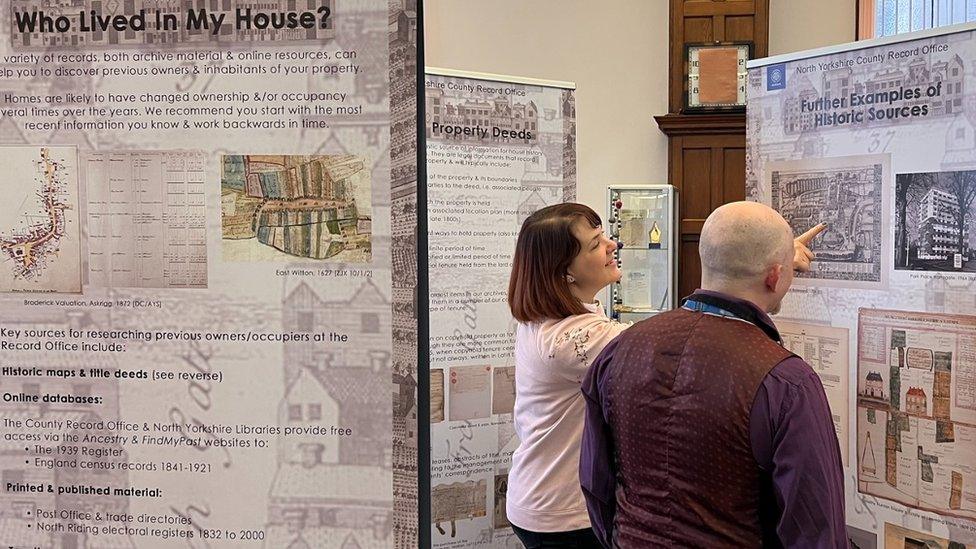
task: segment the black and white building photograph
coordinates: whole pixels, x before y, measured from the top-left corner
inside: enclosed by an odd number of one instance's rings
[[[973,257],[974,233],[972,229],[973,217],[976,212],[976,170],[961,171],[908,173],[896,175],[895,248],[895,269],[902,270],[951,272],[957,271],[976,272],[976,262]]]

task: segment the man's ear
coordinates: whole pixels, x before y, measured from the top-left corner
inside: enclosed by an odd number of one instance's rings
[[[782,265],[778,264],[775,264],[768,268],[764,282],[765,286],[769,291],[773,292],[777,291],[778,283],[782,275]]]

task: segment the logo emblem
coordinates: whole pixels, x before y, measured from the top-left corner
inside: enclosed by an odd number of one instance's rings
[[[783,63],[767,66],[766,71],[766,85],[767,91],[785,89],[786,85],[786,65]]]

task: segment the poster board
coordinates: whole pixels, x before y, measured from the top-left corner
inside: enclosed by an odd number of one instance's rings
[[[834,418],[847,414],[837,432],[848,454],[845,464],[848,522],[854,530],[892,541],[892,523],[926,534],[928,538],[970,546],[976,542],[976,447],[972,447],[976,376],[976,252],[976,92],[976,26],[964,25],[752,61],[748,66],[747,151],[747,197],[773,206],[785,216],[797,234],[822,221],[829,226],[812,245],[818,256],[810,273],[798,276],[775,322],[785,324],[794,341],[800,324],[820,343],[807,346],[811,363],[823,354],[825,338],[843,344],[832,344],[832,367],[844,367],[847,379],[825,385]]]
[[[341,0],[182,2],[41,2],[13,0],[0,9],[0,155],[4,169],[0,218],[0,359],[3,368],[0,545],[22,547],[335,547],[417,547],[417,255],[417,190],[418,0]]]
[[[428,68],[426,77],[425,120],[427,148],[430,302],[431,434],[432,548],[475,546],[520,547],[505,516],[505,496],[511,456],[518,444],[513,423],[514,387],[514,322],[507,304],[507,288],[516,239],[522,222],[536,209],[576,198],[575,102],[573,84]]]

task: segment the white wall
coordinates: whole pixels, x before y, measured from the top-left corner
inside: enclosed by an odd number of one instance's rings
[[[651,117],[667,113],[668,2],[664,0],[448,0],[424,0],[426,60],[427,66],[576,82],[579,201],[589,205],[605,218],[605,188],[610,183],[665,183],[667,175],[667,140]]]
[[[667,183],[667,140],[651,117],[667,113],[667,87],[669,16],[667,0],[438,0],[424,0],[426,60],[428,66],[573,82],[577,84],[577,116],[579,200],[605,216],[605,187],[611,183]],[[770,56],[855,40],[855,0],[770,0]]]

